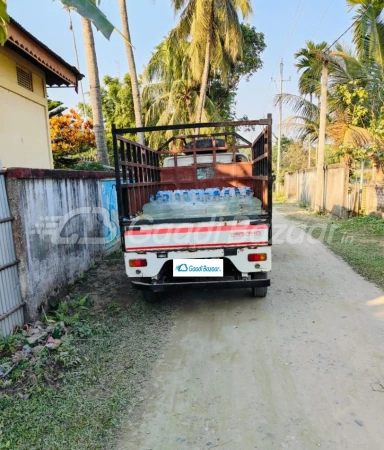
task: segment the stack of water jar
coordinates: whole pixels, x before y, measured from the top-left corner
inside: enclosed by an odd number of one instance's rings
[[[254,197],[252,189],[245,187],[239,188],[225,188],[221,189],[217,188],[167,191],[159,191],[156,195],[151,195],[149,203],[145,204],[143,208],[143,216],[149,216],[154,219],[169,219],[194,218],[218,216],[248,216],[261,214],[263,213],[261,201]]]

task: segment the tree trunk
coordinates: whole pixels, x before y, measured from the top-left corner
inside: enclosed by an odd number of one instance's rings
[[[129,42],[125,41],[125,46],[127,55],[129,70],[131,78],[132,93],[133,97],[135,118],[136,123],[136,127],[143,127],[142,112],[138,79],[132,45],[128,44],[132,42],[131,40],[128,17],[128,13],[126,4],[126,0],[119,0],[119,4],[122,23],[123,35]],[[144,133],[138,133],[137,135],[139,144],[145,145],[145,140]]]
[[[209,78],[210,64],[211,51],[212,39],[213,13],[213,1],[211,1],[210,10],[210,16],[211,18],[208,30],[206,47],[205,62],[202,78],[201,85],[199,101],[196,116],[196,123],[201,123],[203,111],[205,104],[208,82]],[[200,131],[196,128],[196,135]]]
[[[109,165],[109,160],[105,135],[102,108],[102,103],[98,67],[93,32],[91,22],[84,18],[82,18],[84,42],[90,88],[90,99],[92,108],[93,124],[97,148],[98,159],[102,164]]]

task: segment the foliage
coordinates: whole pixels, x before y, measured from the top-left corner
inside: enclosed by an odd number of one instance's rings
[[[295,65],[299,72],[302,72],[299,81],[299,91],[303,96],[309,95],[311,102],[313,95],[320,96],[320,82],[322,70],[322,61],[319,57],[319,54],[324,51],[328,46],[327,42],[323,42],[316,44],[312,41],[308,41],[305,47],[297,51],[294,56],[297,61]]]
[[[72,109],[68,113],[61,116],[55,116],[50,119],[50,133],[54,160],[57,161],[64,156],[78,155],[95,148],[95,136],[93,130],[92,122],[88,120],[84,121],[80,115],[76,110]]]
[[[52,100],[48,98],[48,106],[49,118],[51,118],[55,116],[61,116],[63,112],[67,109],[64,105],[63,107],[63,102],[59,101]]]
[[[105,76],[101,88],[101,92],[103,116],[105,121],[106,137],[109,156],[113,162],[112,124],[116,124],[117,127],[124,128],[135,127],[135,117],[132,91],[131,78],[128,73],[121,79],[117,77]],[[78,103],[78,109],[84,116],[92,118],[92,110],[89,104]],[[128,136],[128,138],[135,140],[137,136]]]
[[[261,53],[265,50],[266,46],[264,39],[264,34],[256,31],[256,28],[245,24],[241,24],[241,28],[243,39],[243,54],[235,62],[230,64],[227,79],[222,79],[220,72],[211,71],[208,91],[207,95],[214,105],[219,115],[221,120],[231,120],[235,118],[235,101],[240,82],[244,79],[247,81],[264,65],[261,59]]]
[[[100,9],[97,7],[96,0],[60,0],[66,7],[77,12],[81,16],[91,21],[98,30],[103,34],[106,39],[109,39],[111,35],[115,28]]]
[[[114,122],[119,128],[134,126],[135,122],[131,82],[131,78],[129,74],[126,74],[121,80],[116,77],[105,76],[103,80],[102,95],[103,112],[107,125],[107,129],[110,129]]]
[[[141,402],[143,388],[154,363],[161,351],[172,323],[172,305],[158,305],[154,308],[138,300],[128,308],[123,308],[119,315],[111,314],[107,304],[113,300],[112,292],[105,304],[84,313],[82,325],[75,325],[72,337],[63,336],[61,347],[54,352],[43,349],[40,357],[41,365],[34,368],[33,382],[26,387],[23,379],[14,383],[14,389],[8,388],[0,398],[1,419],[0,424],[0,448],[28,450],[45,448],[95,450],[114,447],[117,429],[126,418],[126,412]],[[97,272],[84,291],[94,289],[99,279]],[[121,257],[116,263],[116,277],[120,275]],[[111,271],[111,260],[104,262],[104,270]],[[17,375],[27,372],[23,369]],[[111,311],[118,310],[115,305]],[[70,303],[72,309],[74,299]]]
[[[78,102],[77,108],[79,112],[85,119],[88,119],[93,120],[92,108],[90,104],[88,103],[85,104],[81,102],[79,104]]]
[[[189,123],[194,121],[199,101],[200,81],[195,79],[192,75],[192,68],[191,41],[179,39],[174,43],[172,31],[156,48],[145,70],[143,77],[144,86],[142,98],[143,107],[147,110],[145,117],[146,125],[163,125],[175,123]],[[243,53],[233,62],[228,61],[225,72],[211,67],[209,78],[207,97],[203,111],[203,121],[228,120],[235,118],[236,95],[241,79],[248,80],[263,65],[260,56],[265,49],[264,34],[256,32],[256,28],[241,24],[241,30],[243,38]],[[152,133],[149,137],[151,145],[156,146],[167,138],[171,137],[171,133],[161,135]]]
[[[7,5],[6,0],[0,0],[0,46],[4,45],[7,39],[8,35],[8,25],[10,21],[10,17],[7,13]]]
[[[213,0],[209,1],[203,0],[172,0],[175,12],[180,13],[180,20],[176,27],[170,34],[173,43],[180,41],[190,41],[189,53],[191,60],[190,68],[193,79],[200,83],[205,63],[206,42],[210,33],[212,41],[211,54],[209,55],[211,70],[219,70],[225,78],[229,71],[229,64],[236,62],[243,52],[243,40],[239,17],[240,12],[245,19],[252,11],[250,0]]]
[[[352,8],[356,8],[356,14],[354,18],[354,41],[359,59],[365,61],[374,61],[384,68],[384,24],[382,18],[382,14],[384,6],[384,2],[381,0],[347,0],[348,5]]]
[[[71,368],[77,366],[81,364],[81,359],[79,355],[79,349],[73,345],[73,336],[65,336],[62,340],[62,345],[58,349],[57,353],[54,358],[55,362],[63,367],[67,368]]]
[[[96,0],[59,0],[68,8],[74,10],[83,17],[93,22],[97,29],[108,39],[115,28],[100,9],[96,6]],[[8,31],[9,17],[7,13],[7,5],[6,0],[0,0],[0,46],[4,45],[8,36]]]
[[[292,172],[303,169],[308,167],[308,150],[304,148],[300,141],[295,141],[289,144],[287,148],[282,155],[281,162],[281,166],[282,170],[288,172]]]
[[[17,347],[20,342],[25,344],[25,336],[19,333],[15,334],[14,334],[7,336],[3,337],[5,336],[0,335],[0,354],[3,356],[9,355],[15,352]]]
[[[103,85],[101,89],[103,115],[104,117],[106,128],[106,138],[111,161],[113,161],[113,151],[112,134],[111,130],[114,123],[119,128],[124,128],[135,127],[135,118],[131,79],[130,75],[126,74],[122,79],[115,77],[105,76],[103,80]],[[126,137],[136,140],[136,135]]]
[[[112,170],[101,163],[100,163],[96,161],[92,161],[88,162],[84,161],[79,163],[74,166],[74,170],[91,171],[109,171]]]
[[[286,202],[286,198],[282,192],[273,192],[273,204],[282,204]]]
[[[307,168],[308,164],[308,148],[304,147],[302,142],[298,140],[291,139],[284,135],[282,135],[281,144],[281,167],[282,175],[286,172],[291,172]],[[273,168],[276,169],[277,159],[277,142],[274,143],[272,154],[272,158]]]
[[[241,28],[243,40],[243,51],[242,56],[237,58],[237,60],[233,65],[228,79],[233,80],[229,84],[233,85],[235,82],[237,87],[238,84],[244,77],[246,81],[250,81],[251,77],[260,69],[263,67],[263,63],[261,59],[261,54],[266,48],[265,38],[264,33],[257,32],[255,27],[242,23]]]
[[[145,118],[146,125],[165,125],[179,123],[190,123],[194,121],[195,113],[198,103],[200,86],[191,75],[190,42],[181,40],[175,44],[169,35],[157,46],[143,74],[144,84],[142,95],[143,107],[146,111]],[[219,118],[212,102],[208,98],[203,111],[203,119],[207,121]],[[148,136],[150,145],[156,147],[163,141],[174,134],[170,132],[165,134],[152,133]]]
[[[297,171],[308,167],[308,146],[304,146],[302,141],[292,139],[282,134],[281,145],[280,181],[280,183],[284,183],[284,177],[285,173]],[[278,145],[276,139],[272,151],[272,163],[273,171],[276,172]],[[315,151],[312,151],[311,156],[311,167],[313,167],[315,162]]]
[[[206,100],[209,76],[211,70],[219,72],[222,80],[227,81],[230,70],[230,66],[243,56],[243,38],[239,16],[246,18],[252,13],[251,0],[172,0],[176,14],[180,12],[180,20],[175,29],[171,32],[170,37],[174,45],[181,41],[190,42],[189,53],[191,61],[190,70],[192,79],[200,84],[199,99],[195,113],[195,121],[199,123],[203,118],[203,112]]]
[[[380,0],[347,0],[348,4],[356,10],[353,24],[354,36],[354,48],[350,49],[338,43],[329,54],[329,72],[327,125],[326,129],[327,137],[334,147],[332,154],[335,160],[344,161],[351,165],[354,161],[370,158],[378,168],[384,170],[384,136],[381,130],[383,114],[382,110],[384,86],[384,27],[383,14],[384,2]],[[309,96],[309,100],[295,95],[283,95],[283,102],[294,109],[294,115],[287,120],[286,126],[296,131],[300,138],[310,136],[314,143],[317,139],[319,119],[318,106],[322,66],[324,51],[328,46],[325,42],[318,44],[308,41],[306,47],[301,49],[295,54],[298,70],[302,72],[299,82],[300,93],[304,96]]]

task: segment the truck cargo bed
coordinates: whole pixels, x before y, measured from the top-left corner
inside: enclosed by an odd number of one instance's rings
[[[185,288],[210,289],[251,288],[253,297],[264,297],[270,284],[268,274],[271,270],[272,220],[272,118],[270,114],[266,120],[201,124],[190,124],[129,129],[113,129],[116,177],[121,235],[127,274],[136,289],[153,292]],[[157,206],[145,209],[153,212],[154,217],[142,217],[143,207],[156,192],[199,190],[211,191],[224,190],[224,200],[227,201],[225,190],[229,188],[250,188],[261,203],[252,214],[252,208],[244,207],[248,215],[228,215],[225,208],[206,207],[205,213],[220,210],[223,215],[218,214],[207,217],[199,217],[200,205],[190,214],[185,208],[181,218],[174,213],[175,208],[163,209],[158,216],[164,216],[170,212],[168,219],[156,219]],[[139,144],[124,137],[139,132],[166,132],[196,128],[201,129],[223,128],[228,130],[208,134],[174,135],[156,150]],[[238,126],[262,126],[262,131],[252,143],[234,131]],[[218,279],[210,279],[212,266]],[[164,196],[167,203],[168,194]],[[233,213],[233,207],[228,210]]]

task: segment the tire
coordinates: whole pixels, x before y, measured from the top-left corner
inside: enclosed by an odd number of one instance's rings
[[[252,297],[257,298],[265,298],[267,295],[268,291],[268,287],[253,287],[252,289],[251,287]],[[251,274],[251,278],[254,279],[268,279],[268,277],[267,273],[261,273],[263,272],[259,273],[255,273]]]

